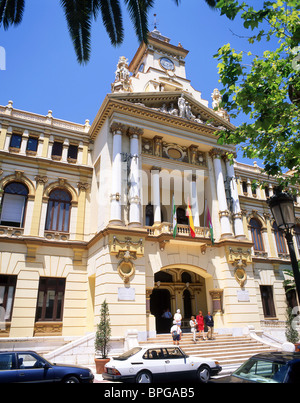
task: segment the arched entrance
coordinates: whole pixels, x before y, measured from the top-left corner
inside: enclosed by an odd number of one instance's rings
[[[183,331],[190,331],[189,322],[191,316],[194,315],[196,316],[199,311],[207,312],[206,278],[212,277],[204,271],[198,268],[194,270],[189,270],[189,265],[178,265],[179,267],[174,266],[166,268],[162,268],[159,272],[155,273],[154,280],[155,284],[150,297],[150,313],[156,317],[156,333],[169,333],[172,325],[173,317],[177,309],[180,309],[183,318],[182,325]],[[171,317],[168,321],[162,317],[166,309],[170,309]]]
[[[171,312],[171,301],[170,292],[166,289],[163,288],[161,289],[158,288],[153,290],[150,299],[150,310],[151,314],[155,316],[156,320],[156,329],[157,333],[168,333],[170,329],[172,322],[172,316],[168,318],[165,312]]]

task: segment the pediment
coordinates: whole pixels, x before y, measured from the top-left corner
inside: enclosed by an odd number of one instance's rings
[[[126,113],[135,114],[142,117],[149,118],[155,118],[164,122],[168,121],[169,123],[183,127],[190,127],[203,133],[212,134],[225,128],[229,130],[234,130],[235,126],[221,116],[215,111],[205,106],[188,94],[179,90],[177,91],[148,92],[134,93],[120,93],[108,94],[95,119],[91,127],[90,134],[93,139],[96,136],[99,129],[113,110],[119,109]],[[186,106],[185,110],[183,111],[180,104],[184,102]]]

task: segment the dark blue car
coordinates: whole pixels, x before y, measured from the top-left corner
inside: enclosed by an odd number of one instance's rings
[[[0,352],[0,383],[14,383],[18,382],[27,383],[43,383],[50,382],[73,383],[93,383],[94,376],[90,369],[78,366],[72,366],[56,364],[52,364],[47,361],[36,353],[32,351],[7,351],[5,352]]]

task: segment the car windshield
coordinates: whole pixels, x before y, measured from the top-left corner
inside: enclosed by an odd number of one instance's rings
[[[135,347],[129,350],[117,357],[114,357],[114,360],[125,360],[129,358],[139,352],[142,348],[140,347]]]
[[[282,383],[286,376],[288,369],[288,364],[284,363],[277,362],[264,360],[250,359],[237,370],[233,374],[233,375],[243,379],[245,379],[259,383]]]

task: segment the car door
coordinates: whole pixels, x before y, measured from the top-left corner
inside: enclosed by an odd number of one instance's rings
[[[0,356],[0,383],[7,383],[16,382],[17,376],[17,371],[15,365],[15,353],[11,352],[13,353],[1,353]]]
[[[182,377],[187,374],[190,370],[190,366],[189,362],[187,358],[181,350],[177,347],[169,347],[163,349],[165,358],[165,366],[166,372],[169,376],[171,381],[175,377]]]
[[[162,351],[162,348],[149,348],[145,353],[143,356],[144,364],[144,368],[142,369],[147,369],[152,373],[154,378],[159,379],[160,379],[164,378],[166,373],[165,364],[165,357]]]
[[[44,367],[45,361],[40,356],[32,352],[21,352],[17,354],[17,382],[31,382],[35,383],[42,382],[53,382],[53,367]]]

